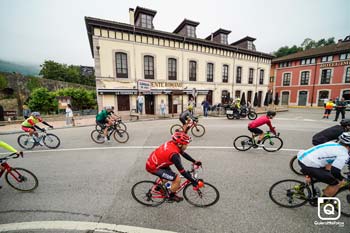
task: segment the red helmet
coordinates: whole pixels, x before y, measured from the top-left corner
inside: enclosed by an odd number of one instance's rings
[[[191,141],[191,137],[186,134],[187,133],[181,132],[175,132],[172,136],[173,141],[176,143],[184,145],[188,145]]]

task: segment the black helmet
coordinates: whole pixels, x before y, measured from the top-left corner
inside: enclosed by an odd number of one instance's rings
[[[274,111],[268,110],[270,111],[267,111],[266,115],[270,117],[272,116],[276,116],[276,112]]]
[[[343,127],[350,126],[350,119],[343,119],[340,121],[340,125]]]

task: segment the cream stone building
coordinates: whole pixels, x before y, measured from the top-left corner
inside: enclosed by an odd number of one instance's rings
[[[248,36],[233,43],[228,43],[229,30],[220,29],[203,39],[197,38],[195,29],[200,23],[186,19],[172,32],[159,31],[154,28],[153,21],[157,11],[139,7],[134,9],[129,9],[130,20],[129,24],[88,17],[85,17],[86,26],[91,50],[95,63],[96,86],[99,109],[109,105],[115,106],[117,111],[129,111],[136,108],[138,94],[144,95],[144,102],[143,113],[150,114],[159,114],[162,99],[167,106],[166,113],[178,113],[184,110],[192,98],[196,102],[196,109],[200,111],[202,100],[207,99],[211,104],[228,103],[230,98],[241,97],[244,92],[247,100],[252,102],[256,92],[261,104],[268,89],[268,84],[272,55],[256,51],[253,38]]]

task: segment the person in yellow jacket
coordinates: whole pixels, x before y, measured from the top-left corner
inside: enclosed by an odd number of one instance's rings
[[[333,108],[334,104],[332,99],[328,99],[330,100],[326,102],[325,105],[325,110],[323,118],[327,118],[328,120],[330,113],[331,115],[331,112]]]
[[[21,154],[23,152],[19,151],[18,151],[10,145],[6,143],[5,142],[0,140],[0,147],[10,152],[13,152],[17,154]],[[0,180],[0,189],[2,188],[1,179]],[[3,168],[0,163],[0,172]],[[1,162],[1,157],[0,160]]]

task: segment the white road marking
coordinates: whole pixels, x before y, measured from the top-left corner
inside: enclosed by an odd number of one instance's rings
[[[121,225],[103,223],[91,222],[66,221],[38,221],[36,222],[25,222],[4,224],[0,225],[0,232],[27,230],[73,230],[86,231],[90,230],[100,232],[118,232],[139,233],[175,233],[171,231],[158,230],[154,229]]]
[[[90,150],[103,150],[122,149],[155,149],[159,147],[157,146],[121,146],[123,147],[118,146],[115,146],[111,147],[95,147],[77,148],[57,149],[50,150],[26,151],[23,152],[27,153],[38,153],[57,152],[73,151]],[[236,151],[233,146],[191,146],[187,148],[190,149],[206,149],[210,150],[225,149],[232,149]],[[282,151],[299,151],[302,149],[293,149],[283,148],[279,150]],[[2,152],[4,153],[0,153],[1,155],[5,155],[9,153],[7,152],[8,153]],[[259,148],[257,149],[261,149],[263,148]]]

